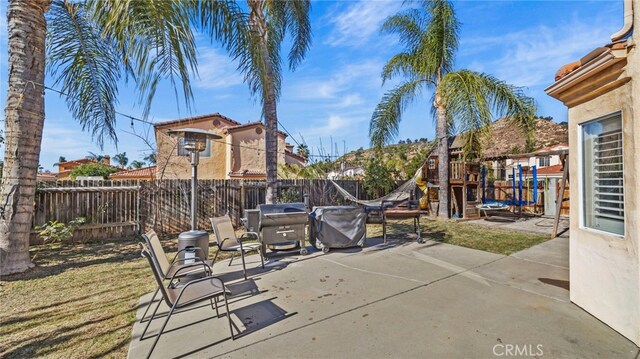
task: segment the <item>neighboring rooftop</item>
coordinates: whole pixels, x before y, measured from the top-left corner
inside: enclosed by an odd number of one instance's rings
[[[179,125],[192,123],[206,120],[221,119],[228,122],[231,126],[237,125],[241,125],[241,123],[218,113],[209,114],[201,115],[179,119],[155,123],[153,127],[164,127],[172,125]]]
[[[141,168],[139,169],[127,170],[116,173],[110,175],[109,178],[113,180],[139,179],[155,179],[156,175],[157,167],[155,166],[151,166],[149,167]]]

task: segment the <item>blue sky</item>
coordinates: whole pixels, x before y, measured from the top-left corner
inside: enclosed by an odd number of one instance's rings
[[[316,155],[321,142],[326,151],[330,151],[330,141],[336,143],[340,153],[369,145],[368,127],[371,114],[384,92],[399,82],[391,81],[382,87],[380,72],[386,61],[401,49],[396,38],[379,32],[380,25],[389,16],[401,9],[402,1],[313,1],[311,18],[313,31],[313,44],[305,59],[295,72],[285,71],[281,98],[278,109],[279,120],[299,143],[305,141]],[[578,59],[594,48],[607,43],[610,35],[622,26],[622,0],[609,1],[455,1],[454,5],[461,25],[461,41],[456,60],[456,67],[486,72],[514,85],[525,87],[527,94],[536,99],[539,116],[553,116],[557,122],[566,120],[567,109],[559,102],[547,96],[542,90],[553,82],[554,73],[561,65]],[[218,112],[243,123],[259,119],[261,112],[259,102],[252,98],[239,73],[224,51],[200,36],[199,42],[199,79],[194,80],[195,107],[189,112],[182,101],[176,101],[172,89],[165,83],[158,92],[151,110],[151,121],[159,121]],[[56,93],[46,92],[46,116],[40,164],[46,169],[52,169],[59,156],[65,156],[68,160],[85,157],[89,152],[109,154],[126,151],[130,161],[143,158],[150,150],[140,139],[127,133],[132,131],[130,119],[118,117],[118,147],[107,141],[103,151],[93,142],[89,133],[83,131],[67,110],[64,101]],[[398,139],[434,138],[434,130],[429,101],[430,93],[426,93],[404,113]],[[6,98],[7,72],[6,17],[0,24],[0,105],[4,108]],[[136,116],[141,112],[134,89],[123,86],[120,92],[118,111]],[[153,140],[153,131],[146,124],[134,123],[135,133],[148,133]],[[1,2],[0,13],[6,14],[6,2]]]

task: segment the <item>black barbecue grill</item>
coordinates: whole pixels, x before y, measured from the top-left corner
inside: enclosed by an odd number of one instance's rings
[[[260,221],[259,226],[263,247],[263,254],[266,250],[266,245],[272,245],[281,248],[295,242],[299,243],[301,256],[308,253],[305,247],[305,230],[308,218],[304,203],[283,203],[281,204],[261,204],[258,208],[260,212]]]

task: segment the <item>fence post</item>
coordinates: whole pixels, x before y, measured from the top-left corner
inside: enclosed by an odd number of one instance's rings
[[[240,205],[239,203],[240,210],[240,214],[238,215],[242,216],[244,212],[244,209],[246,205],[246,192],[244,180],[241,180],[240,183]]]

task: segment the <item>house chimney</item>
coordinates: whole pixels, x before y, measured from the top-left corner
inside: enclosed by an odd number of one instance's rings
[[[110,156],[108,155],[104,155],[103,158],[103,164],[108,165],[110,165]]]

